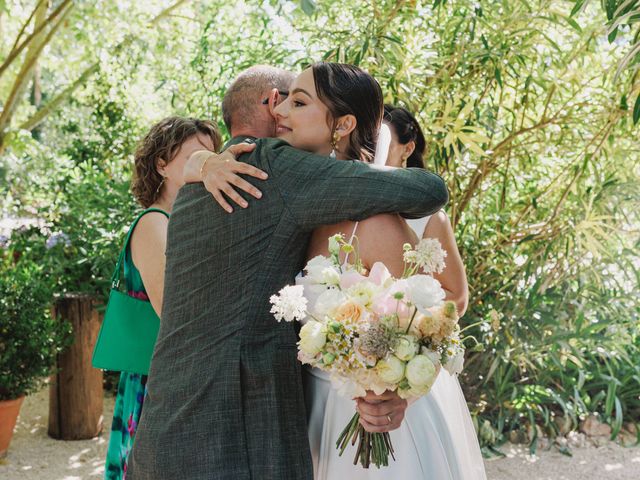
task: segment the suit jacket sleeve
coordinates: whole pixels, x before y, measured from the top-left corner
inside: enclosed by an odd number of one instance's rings
[[[445,206],[448,200],[448,192],[442,177],[419,168],[397,169],[381,168],[357,161],[338,160],[297,150],[284,142],[269,139],[261,146],[286,207],[300,226],[310,230],[322,225],[335,223],[345,220],[359,220],[381,213],[399,213],[407,218],[418,218],[432,214]]]

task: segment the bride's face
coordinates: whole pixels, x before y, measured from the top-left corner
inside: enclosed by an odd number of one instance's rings
[[[310,68],[301,73],[294,81],[291,86],[289,96],[279,105],[274,110],[276,121],[276,136],[286,141],[295,148],[319,154],[328,155],[331,151],[331,131],[327,121],[329,112],[327,107],[323,104],[317,96],[312,69]]]

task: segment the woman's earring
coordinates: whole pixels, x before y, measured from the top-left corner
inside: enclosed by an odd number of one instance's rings
[[[163,176],[163,178],[159,185],[158,186],[156,192],[155,191],[157,197],[158,193],[159,195],[160,190],[164,184],[166,180],[166,177]]]
[[[332,143],[331,141],[332,150],[329,156],[333,158],[336,158],[336,153],[338,150],[337,144],[340,139],[340,135],[335,131],[334,130],[332,137]]]

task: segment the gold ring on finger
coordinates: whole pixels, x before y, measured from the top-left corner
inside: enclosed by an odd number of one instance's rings
[[[388,415],[386,416],[388,420],[388,424],[391,424],[392,423],[392,419],[390,415]]]

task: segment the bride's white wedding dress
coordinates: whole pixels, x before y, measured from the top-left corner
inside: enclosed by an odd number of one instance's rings
[[[313,459],[315,480],[369,480],[382,479],[405,480],[423,479],[444,480],[481,480],[486,478],[482,456],[469,411],[457,378],[442,370],[430,392],[408,407],[404,420],[399,428],[390,433],[396,460],[390,459],[389,466],[378,469],[372,465],[368,470],[353,464],[356,448],[350,445],[340,457],[336,448],[336,440],[355,412],[355,402],[339,395],[332,387],[328,376],[325,372],[305,365],[304,372],[305,395],[308,416],[309,440]],[[429,217],[408,222],[420,239],[423,235]]]

